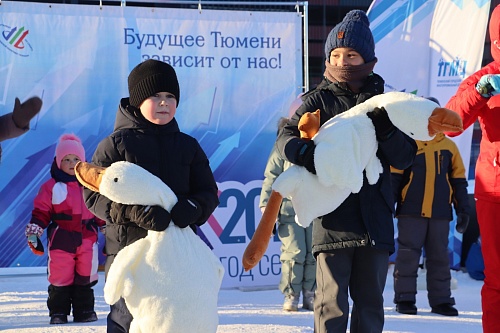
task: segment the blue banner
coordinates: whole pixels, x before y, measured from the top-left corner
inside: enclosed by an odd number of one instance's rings
[[[180,83],[180,101],[176,116],[181,130],[197,138],[207,154],[220,189],[221,205],[202,229],[203,235],[224,264],[227,273],[223,287],[277,283],[280,272],[270,264],[242,279],[241,256],[260,219],[258,200],[265,165],[275,139],[278,118],[287,114],[289,105],[302,89],[302,16],[295,12],[256,12],[153,8],[26,3],[7,1],[0,6],[0,115],[11,112],[16,96],[23,100],[38,94],[43,100],[42,110],[32,122],[30,131],[20,137],[2,142],[3,153],[0,168],[0,267],[46,266],[47,258],[32,255],[26,243],[24,228],[30,219],[34,198],[42,183],[49,179],[49,169],[53,159],[57,140],[64,133],[74,133],[82,139],[89,161],[99,141],[111,133],[120,99],[128,96],[127,77],[131,69],[144,59],[153,58],[170,63],[176,70]],[[279,241],[269,247],[269,257],[279,256]]]

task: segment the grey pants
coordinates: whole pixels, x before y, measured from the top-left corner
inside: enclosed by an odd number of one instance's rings
[[[316,286],[316,262],[312,254],[312,224],[305,229],[294,222],[284,223],[280,222],[278,225],[278,235],[282,243],[280,259],[282,272],[279,287],[283,294],[299,293],[303,290],[313,291]]]
[[[383,292],[387,276],[389,255],[388,251],[379,250],[371,247],[360,247],[334,250],[328,253],[319,253],[317,257],[317,284],[316,297],[314,305],[314,333],[346,333],[349,316],[349,294],[353,302],[350,330],[351,333],[382,333],[384,324]]]
[[[398,247],[394,272],[394,302],[397,303],[403,301],[415,302],[417,291],[417,277],[422,248],[425,250],[427,275],[426,273],[427,283],[428,299],[430,307],[442,304],[455,304],[455,300],[451,297],[450,284],[451,279],[448,250],[449,221],[441,219],[433,219],[418,217],[398,217]]]

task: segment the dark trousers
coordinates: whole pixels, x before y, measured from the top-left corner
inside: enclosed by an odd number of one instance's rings
[[[107,333],[125,333],[129,332],[131,322],[132,322],[133,318],[128,309],[123,298],[120,298],[116,303],[110,306],[110,312],[107,317]]]
[[[435,306],[441,304],[455,304],[454,300],[451,296],[450,283],[451,277],[448,253],[448,247],[449,221],[440,219],[433,219],[418,217],[398,217],[398,248],[394,270],[394,302],[397,303],[403,301],[415,302],[417,291],[417,277],[422,248],[424,248],[426,257],[425,265],[427,271],[426,278],[429,306]]]
[[[317,270],[316,277],[317,287],[314,308],[314,333],[346,333],[349,315],[349,294],[353,302],[350,330],[351,333],[381,333],[384,325],[384,315],[383,292],[387,276],[389,255],[388,251],[379,250],[371,247],[360,247],[334,250],[328,253],[319,253],[317,257]]]

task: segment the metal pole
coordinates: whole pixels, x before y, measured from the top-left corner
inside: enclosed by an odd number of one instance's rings
[[[303,25],[304,32],[303,39],[304,39],[303,43],[304,65],[303,63],[304,71],[304,84],[305,92],[309,90],[309,63],[308,59],[309,59],[308,53],[309,55],[308,48],[308,1],[306,1],[302,4],[304,9],[303,18]]]

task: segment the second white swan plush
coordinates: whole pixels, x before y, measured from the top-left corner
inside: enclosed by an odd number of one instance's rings
[[[105,301],[109,304],[115,304],[122,296],[133,318],[130,329],[131,333],[150,333],[217,332],[218,323],[217,300],[224,272],[223,266],[207,245],[189,228],[180,229],[172,221],[166,230],[161,232],[149,231],[147,236],[125,247],[118,253],[109,270],[104,288]],[[79,162],[75,168],[77,177],[82,184],[116,202],[126,204],[159,205],[170,212],[178,198],[164,182],[144,169],[134,164],[123,161],[114,163],[106,169],[87,163]]]
[[[297,223],[306,228],[316,217],[327,214],[335,209],[352,193],[358,193],[362,187],[364,173],[370,185],[376,183],[382,170],[382,166],[376,155],[378,144],[373,123],[366,113],[377,107],[384,107],[390,119],[395,126],[413,139],[425,141],[431,140],[437,132],[446,130],[451,131],[462,131],[462,123],[460,117],[454,112],[440,107],[434,102],[425,98],[402,92],[391,92],[375,96],[332,118],[323,124],[313,139],[316,145],[314,159],[317,175],[310,174],[304,167],[294,166],[290,167],[277,178],[273,185],[273,189],[284,197],[290,197],[295,210]]]

